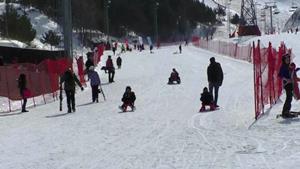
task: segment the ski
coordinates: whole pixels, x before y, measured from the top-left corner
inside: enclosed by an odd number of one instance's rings
[[[101,93],[104,99],[105,102],[106,100],[106,98],[102,88],[100,84],[99,94],[100,93]]]
[[[283,117],[282,114],[278,114],[277,113],[276,118],[281,118],[279,117],[286,119],[293,118],[297,118],[300,114],[300,112],[290,111],[290,114],[293,116],[289,117]]]

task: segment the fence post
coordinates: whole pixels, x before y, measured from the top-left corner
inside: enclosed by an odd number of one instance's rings
[[[259,75],[261,91],[261,98],[262,112],[260,113],[264,114],[264,103],[263,90],[262,71],[262,65],[261,67],[262,63],[261,57],[260,46],[260,40],[258,40],[258,53],[259,63],[260,75]]]
[[[7,90],[8,96],[9,108],[9,112],[11,112],[11,108],[10,95],[9,88],[8,79],[7,70],[7,66],[3,66],[5,67],[5,75],[6,73],[5,77],[6,75],[6,80]]]
[[[256,96],[257,92],[256,87],[256,72],[255,57],[255,43],[253,40],[253,72],[254,86],[254,96],[255,110],[255,118],[257,121],[257,101]]]

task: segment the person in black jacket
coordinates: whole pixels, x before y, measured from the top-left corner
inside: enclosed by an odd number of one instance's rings
[[[213,101],[213,97],[211,93],[210,94],[207,87],[204,87],[203,92],[202,94],[201,92],[201,97],[200,99],[202,103],[202,108],[201,106],[200,112],[207,110],[205,108],[205,106],[210,106],[210,110],[215,110],[215,106]]]
[[[22,75],[21,73],[18,79],[18,86],[20,93],[21,96],[23,100],[22,108],[22,112],[29,112],[26,109],[27,97],[25,95],[25,90],[27,90],[27,84],[26,75],[22,73]]]
[[[133,112],[135,108],[134,103],[136,99],[135,93],[132,90],[131,92],[131,87],[129,86],[127,86],[124,95],[123,93],[122,101],[123,103],[121,107],[120,105],[120,110],[121,108],[124,112],[127,111],[127,107],[130,106]]]
[[[91,66],[95,66],[93,60],[93,53],[92,52],[88,52],[87,55],[87,61],[85,63],[85,74],[88,74],[89,69]]]
[[[106,68],[108,72],[108,75],[109,83],[115,82],[114,81],[115,70],[111,56],[109,55],[107,60],[106,61]]]
[[[120,56],[118,56],[116,60],[116,63],[118,67],[118,69],[120,69],[122,64],[122,60]]]
[[[223,71],[220,63],[216,62],[214,57],[211,57],[210,60],[210,64],[207,69],[208,82],[209,86],[209,91],[213,96],[213,89],[214,91],[214,103],[216,107],[219,107],[217,103],[218,99],[218,95],[219,87],[222,85],[223,81]]]
[[[64,88],[66,95],[67,99],[68,113],[71,113],[71,109],[74,113],[75,111],[75,87],[77,82],[78,87],[79,85],[82,91],[84,90],[80,82],[74,73],[70,70],[70,69],[66,71],[61,78],[60,83],[60,85],[61,87],[63,82],[64,84]]]
[[[290,69],[290,59],[291,59],[289,54],[286,54],[282,56],[282,63],[279,72],[278,76],[281,78],[286,95],[286,99],[282,110],[282,116],[283,118],[287,118],[294,117],[294,115],[290,113],[291,105],[291,103],[293,99],[293,89],[294,89],[293,85],[292,72]]]
[[[180,80],[179,73],[175,70],[177,69],[173,68],[169,78],[168,84],[174,84],[174,81],[178,82],[176,83],[179,84],[181,83],[181,78]]]

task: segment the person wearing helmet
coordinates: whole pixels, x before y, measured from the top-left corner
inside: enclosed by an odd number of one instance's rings
[[[289,66],[290,66],[290,55],[288,54],[286,54],[282,56],[282,63],[279,72],[279,76],[282,80],[283,87],[285,91],[286,95],[286,99],[282,110],[282,117],[285,118],[290,118],[296,116],[290,113],[291,108],[291,104],[293,97],[293,83],[292,76],[291,78],[292,73]]]

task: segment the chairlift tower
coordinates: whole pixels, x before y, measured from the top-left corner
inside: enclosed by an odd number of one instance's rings
[[[241,5],[241,17],[239,29],[239,36],[254,35],[261,35],[260,31],[257,25],[257,19],[256,15],[255,6],[254,0],[242,0]]]

